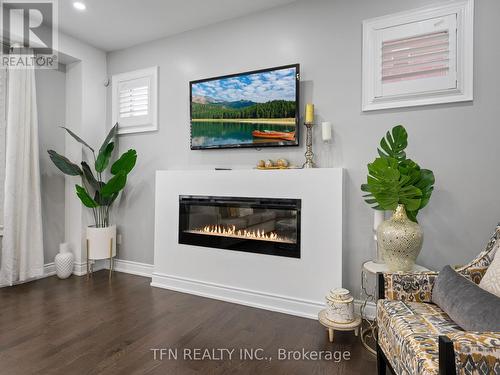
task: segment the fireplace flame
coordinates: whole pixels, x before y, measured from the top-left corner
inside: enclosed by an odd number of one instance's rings
[[[214,225],[207,225],[200,229],[188,230],[188,232],[192,233],[210,235],[248,239],[260,240],[277,242],[290,243],[294,243],[296,242],[285,237],[280,236],[275,232],[267,232],[267,234],[264,230],[256,229],[258,230],[236,229],[235,225],[230,226]]]

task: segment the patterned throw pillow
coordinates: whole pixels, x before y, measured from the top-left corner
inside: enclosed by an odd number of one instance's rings
[[[500,251],[498,251],[500,247],[500,241],[497,241],[496,245],[497,249],[495,256],[492,262],[489,266],[486,272],[480,282],[479,285],[481,288],[499,297],[500,297]]]

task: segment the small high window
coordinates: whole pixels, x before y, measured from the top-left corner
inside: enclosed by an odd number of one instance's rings
[[[118,134],[122,134],[149,131],[154,131],[158,129],[157,94],[157,75],[158,67],[150,67],[152,68],[143,69],[112,76],[112,121],[119,124]]]

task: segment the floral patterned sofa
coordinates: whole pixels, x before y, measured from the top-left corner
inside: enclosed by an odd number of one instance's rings
[[[378,274],[378,292],[379,298],[377,306],[378,344],[377,345],[377,366],[379,375],[385,374],[388,366],[395,375],[424,375],[439,374],[444,375],[457,374],[500,375],[500,332],[466,332],[457,325],[436,305],[432,303],[432,289],[438,272],[402,273],[395,272]],[[483,252],[475,259],[465,266],[456,268],[457,272],[478,284],[491,263],[500,242],[500,223]]]

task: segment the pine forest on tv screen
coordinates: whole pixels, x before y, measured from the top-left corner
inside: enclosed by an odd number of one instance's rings
[[[231,147],[246,146],[266,146],[293,145],[297,143],[296,126],[296,104],[297,66],[254,73],[245,73],[240,75],[195,82],[191,86],[191,144],[193,148]]]

